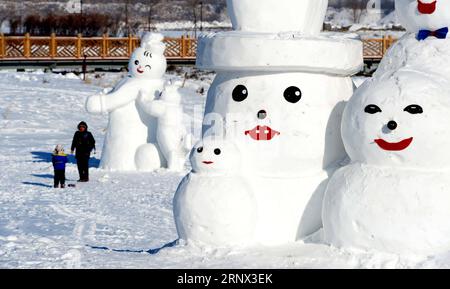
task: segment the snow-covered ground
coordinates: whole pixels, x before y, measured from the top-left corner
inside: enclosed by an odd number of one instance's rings
[[[155,173],[112,173],[97,169],[107,122],[107,115],[88,115],[83,108],[86,97],[114,84],[123,74],[91,74],[85,83],[73,74],[63,75],[35,72],[20,73],[3,71],[0,75],[0,268],[336,268],[411,268],[450,267],[450,256],[402,259],[396,256],[372,252],[344,251],[318,244],[300,242],[277,247],[266,247],[222,249],[193,247],[182,244],[161,250],[158,254],[118,252],[92,248],[103,247],[125,250],[140,250],[157,249],[177,239],[172,213],[172,197],[183,174],[170,173],[163,170]],[[52,188],[52,170],[50,160],[51,151],[56,144],[64,144],[68,150],[77,123],[82,120],[87,121],[98,142],[98,152],[92,162],[91,182],[62,190]],[[186,114],[191,116],[194,127],[198,127],[201,121],[205,95],[198,93],[202,88],[207,89],[212,79],[212,73],[186,80],[183,103]],[[67,175],[70,183],[77,179],[76,165],[72,163],[68,166]],[[182,78],[183,74],[169,74],[168,78]],[[364,80],[360,78],[355,81],[359,84]]]

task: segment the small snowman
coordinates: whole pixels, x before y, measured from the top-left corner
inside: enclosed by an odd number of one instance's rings
[[[256,222],[257,218],[256,201],[247,183],[240,176],[241,156],[237,147],[233,143],[212,138],[205,138],[193,147],[191,155],[192,172],[184,178],[179,186],[174,198],[174,213],[177,230],[180,238],[191,242],[221,246],[240,245],[244,246],[253,242]]]
[[[112,91],[106,94],[100,94],[92,96],[87,99],[86,106],[87,111],[91,113],[109,113],[109,122],[101,162],[101,167],[108,170],[131,171],[137,170],[146,171],[152,171],[161,167],[163,160],[156,144],[156,119],[145,114],[136,101],[139,95],[155,96],[160,94],[164,86],[163,76],[167,66],[164,54],[165,46],[162,41],[164,37],[160,34],[148,33],[142,38],[141,46],[134,51],[130,59],[128,76],[118,83]]]
[[[437,75],[431,76],[423,73],[419,67],[410,67],[394,72],[389,79],[376,78],[366,82],[351,99],[343,115],[342,133],[345,146],[352,164],[337,171],[329,182],[324,201],[323,211],[324,237],[326,242],[338,247],[375,250],[404,255],[416,254],[425,255],[450,251],[450,154],[447,150],[450,146],[449,126],[450,120],[450,83],[444,78]]]
[[[145,112],[157,120],[157,124],[156,137],[158,146],[167,162],[167,166],[169,170],[179,172],[183,170],[186,161],[186,157],[192,147],[191,143],[191,136],[187,132],[183,123],[183,110],[181,103],[180,85],[177,83],[169,83],[164,89],[160,97],[157,98],[153,95],[142,95],[138,98],[138,102]]]
[[[446,0],[396,0],[395,2],[397,15],[401,23],[407,30],[409,32],[415,33],[418,40],[424,40],[430,37],[441,39],[446,39],[449,31],[450,19],[450,3]]]

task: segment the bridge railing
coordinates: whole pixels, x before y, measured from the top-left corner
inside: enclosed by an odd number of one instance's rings
[[[28,34],[24,36],[8,36],[0,35],[0,59],[14,60],[29,59],[43,60],[50,59],[62,59],[71,60],[83,59],[85,55],[89,59],[128,59],[133,51],[140,45],[140,39],[135,36],[121,38],[105,36],[101,37],[83,37],[80,35],[73,37],[58,37],[53,34],[48,37],[33,37]],[[196,55],[197,43],[196,39],[185,37],[179,38],[165,38],[164,41],[167,47],[166,52],[166,57],[170,59],[195,59]]]
[[[387,50],[398,40],[390,36],[389,36],[381,38],[365,39],[364,38],[363,43],[364,59],[369,59],[378,60],[383,58]]]
[[[48,37],[33,37],[28,34],[19,37],[0,35],[0,60],[42,60],[55,59],[76,60],[81,59],[85,56],[90,60],[101,59],[124,60],[129,58],[134,49],[139,45],[140,39],[135,36],[126,37],[122,38],[110,37],[106,35],[102,37],[83,37],[80,35],[73,37],[58,37],[53,34]],[[197,40],[194,38],[182,37],[180,38],[165,38],[166,50],[165,54],[168,59],[185,59],[196,60]],[[387,50],[396,40],[389,36],[381,38],[363,40],[364,52],[364,59],[377,60],[382,58]]]

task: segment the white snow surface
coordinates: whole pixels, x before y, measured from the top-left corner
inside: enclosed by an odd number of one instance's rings
[[[108,119],[103,115],[89,115],[85,112],[84,105],[86,97],[114,85],[123,75],[113,73],[89,75],[86,83],[74,74],[61,75],[38,72],[27,72],[23,73],[0,71],[0,268],[437,268],[450,268],[450,254],[424,258],[414,257],[402,258],[382,253],[348,250],[341,250],[313,242],[319,238],[312,237],[309,241],[273,247],[256,246],[251,248],[228,248],[198,247],[182,244],[161,250],[158,254],[119,252],[95,249],[91,246],[128,250],[145,250],[158,248],[177,239],[177,235],[172,213],[172,200],[178,184],[187,172],[176,174],[162,170],[155,173],[110,173],[97,168]],[[68,151],[77,123],[84,119],[96,138],[98,150],[92,161],[91,183],[77,184],[77,188],[52,189],[52,169],[50,159],[51,151],[56,144],[63,144]],[[206,96],[198,94],[199,88],[208,89],[214,75],[201,75],[199,80],[188,79],[182,92],[184,110],[198,128],[203,116],[201,112]],[[72,157],[66,173],[70,184],[79,177]],[[183,78],[171,73],[167,78]]]

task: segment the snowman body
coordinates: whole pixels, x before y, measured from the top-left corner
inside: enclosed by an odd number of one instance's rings
[[[380,75],[365,83],[355,94],[350,101],[344,113],[342,128],[344,144],[352,162],[349,166],[340,169],[332,176],[325,195],[323,210],[324,236],[326,242],[338,247],[371,249],[400,254],[431,254],[444,252],[450,249],[450,226],[448,222],[450,215],[450,155],[447,148],[450,144],[447,125],[450,120],[450,94],[448,82],[445,78],[432,77],[412,66],[392,73],[388,79]]]
[[[147,115],[134,99],[128,103],[114,109],[109,112],[109,121],[102,153],[102,157],[100,167],[107,170],[128,171],[140,170],[144,167],[138,167],[136,158],[144,157],[139,153],[139,149],[146,146],[151,142],[155,144],[152,155],[154,157],[146,158],[147,165],[152,164],[151,168],[156,169],[161,167],[161,159],[156,144],[156,130],[157,122],[156,118]],[[116,92],[124,93],[125,98],[134,94],[137,96],[140,92],[145,91],[149,94],[164,90],[164,80],[150,80],[128,78],[120,84],[108,95],[104,95],[106,103],[108,102]]]
[[[186,147],[186,142],[187,132],[183,124],[183,110],[180,104],[172,104],[166,104],[165,113],[162,117],[158,117],[157,138],[158,145],[163,155],[167,162],[168,169],[174,171],[182,171],[184,167],[189,151]]]
[[[324,231],[327,242],[337,247],[367,249],[406,255],[415,254],[433,254],[447,252],[450,248],[450,227],[448,221],[450,217],[450,172],[431,171],[419,171],[408,169],[389,168],[359,163],[355,163],[336,172],[330,181],[324,204]]]
[[[184,178],[178,188],[174,198],[174,216],[179,237],[190,242],[221,246],[240,245],[246,245],[255,238],[256,222],[257,218],[256,201],[246,181],[240,177],[240,153],[233,144],[220,141],[205,140],[195,146],[191,154],[192,172]]]
[[[437,74],[442,76],[450,75],[450,39],[439,39],[432,37],[430,37],[423,41],[417,41],[416,36],[410,32],[404,36],[395,43],[387,52],[374,75],[376,77],[387,79],[398,70],[410,66],[419,67],[425,74],[432,75]]]
[[[242,179],[230,177],[213,178],[209,176],[203,176],[191,174],[182,181],[178,190],[175,204],[177,227],[180,238],[190,241],[199,242],[210,245],[246,245],[250,241],[254,239],[256,212],[254,208],[256,201],[249,194],[250,190],[248,186]]]
[[[164,82],[162,78],[165,72],[167,64],[164,55],[165,46],[162,42],[163,35],[148,33],[143,37],[141,46],[134,51],[130,59],[128,76],[118,83],[114,89],[107,94],[100,94],[89,97],[86,102],[86,110],[91,113],[109,113],[109,121],[100,165],[103,169],[119,171],[152,171],[161,167],[164,162],[156,143],[156,119],[146,113],[137,101],[138,95],[150,95],[154,97],[160,94],[164,87]]]
[[[166,85],[161,95],[156,98],[152,95],[141,95],[138,100],[139,105],[141,106],[146,113],[157,120],[156,137],[158,146],[167,163],[168,169],[174,171],[183,171],[186,160],[186,157],[189,152],[190,148],[185,148],[188,146],[189,136],[183,124],[183,109],[181,105],[181,95],[178,91],[179,87],[176,85]]]
[[[353,85],[349,76],[360,70],[362,62],[362,44],[348,36],[319,34],[320,30],[314,23],[323,23],[323,17],[326,6],[323,1],[286,1],[303,11],[308,11],[315,20],[307,22],[303,16],[296,20],[291,17],[283,18],[278,8],[286,12],[285,2],[278,7],[275,1],[267,0],[261,2],[232,0],[228,2],[235,31],[204,36],[200,39],[197,66],[203,69],[213,69],[218,73],[208,93],[204,120],[203,135],[220,137],[226,140],[235,142],[241,152],[243,165],[242,178],[249,183],[257,204],[258,213],[256,239],[247,241],[271,245],[297,241],[321,228],[321,204],[328,177],[346,157],[339,131],[342,113],[346,101],[353,93]],[[265,25],[261,15],[273,16],[277,22],[276,31]],[[246,12],[257,11],[257,19],[246,19]]]

